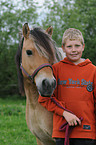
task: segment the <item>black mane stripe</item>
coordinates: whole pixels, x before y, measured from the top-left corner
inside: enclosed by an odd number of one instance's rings
[[[19,87],[19,91],[22,96],[24,96],[25,93],[24,88],[23,78],[22,73],[20,67],[21,62],[22,60],[21,61],[22,57],[22,50],[24,38],[22,38],[19,44],[19,46],[16,53],[15,58],[16,65],[17,69],[18,83]]]

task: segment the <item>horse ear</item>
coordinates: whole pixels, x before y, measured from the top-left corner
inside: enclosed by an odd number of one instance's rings
[[[23,36],[27,39],[29,36],[30,30],[28,24],[29,23],[25,23],[23,27]]]
[[[49,26],[46,30],[47,33],[52,36],[53,32],[53,27],[51,26]]]

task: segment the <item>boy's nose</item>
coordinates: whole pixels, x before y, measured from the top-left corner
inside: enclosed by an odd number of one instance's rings
[[[72,48],[72,51],[76,51],[76,49],[74,45]]]

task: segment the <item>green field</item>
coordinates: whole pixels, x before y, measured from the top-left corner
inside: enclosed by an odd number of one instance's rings
[[[17,99],[17,97],[12,97],[12,99],[10,99],[10,97],[6,99],[1,99],[0,97],[0,145],[37,145],[36,142],[36,138],[32,135],[27,126],[26,123],[25,115],[26,103],[25,99]]]

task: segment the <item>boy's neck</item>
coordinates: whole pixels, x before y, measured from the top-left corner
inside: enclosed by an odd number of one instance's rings
[[[86,60],[84,58],[80,58],[78,61],[74,61],[68,60],[70,61],[76,65],[78,65],[80,63],[84,62]]]

